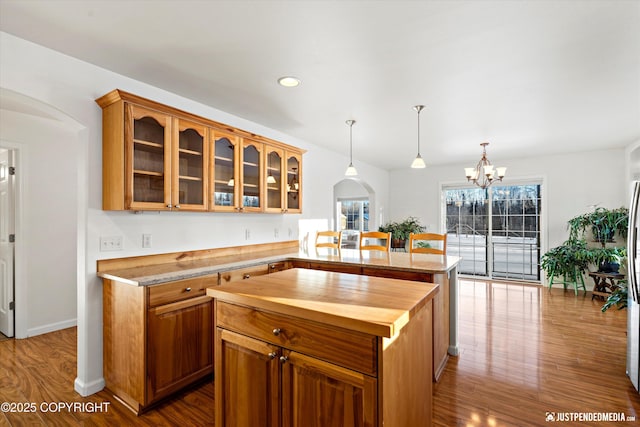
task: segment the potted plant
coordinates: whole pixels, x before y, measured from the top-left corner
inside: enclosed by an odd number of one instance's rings
[[[618,288],[613,291],[608,297],[607,300],[600,310],[603,312],[605,312],[614,305],[618,307],[619,310],[627,308],[628,300],[628,289],[626,280],[622,280],[618,282]]]
[[[391,248],[406,248],[406,241],[408,240],[411,233],[419,233],[424,232],[426,228],[420,224],[420,220],[415,217],[411,216],[401,221],[389,222],[379,227],[378,231],[385,232],[392,232],[392,237]]]
[[[541,267],[545,272],[550,281],[555,277],[563,277],[566,282],[577,282],[582,274],[588,269],[588,265],[591,259],[590,251],[588,250],[586,241],[580,239],[578,240],[568,240],[562,245],[551,249],[541,257]]]
[[[607,243],[614,243],[614,236],[616,232],[623,239],[627,237],[629,214],[628,209],[624,207],[616,209],[608,209],[601,207],[597,207],[594,211],[577,216],[568,221],[568,227],[570,231],[570,240],[577,239],[585,235],[587,230],[591,231],[594,241],[600,243],[603,248]]]

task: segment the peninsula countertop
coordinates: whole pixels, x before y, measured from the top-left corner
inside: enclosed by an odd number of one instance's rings
[[[258,276],[231,284],[207,288],[207,295],[225,301],[301,318],[352,330],[388,338],[393,336],[408,323],[415,313],[434,297],[440,287],[436,284],[366,276],[351,274],[295,268],[263,276]]]
[[[288,250],[273,251],[185,261],[178,261],[149,266],[103,271],[98,272],[99,277],[129,284],[135,286],[147,286],[213,274],[240,268],[263,264],[286,261],[310,261],[346,265],[356,265],[382,268],[390,270],[437,273],[446,273],[455,268],[460,261],[460,257],[425,254],[413,254],[397,252],[362,251],[355,249],[344,249],[338,250],[327,248],[294,251]]]

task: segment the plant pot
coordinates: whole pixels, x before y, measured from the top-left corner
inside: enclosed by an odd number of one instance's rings
[[[391,248],[397,249],[401,248],[404,249],[406,245],[406,240],[404,239],[400,239],[392,238],[391,244]]]
[[[620,265],[619,263],[611,262],[601,262],[599,266],[599,270],[597,271],[604,273],[618,273],[619,271]]]

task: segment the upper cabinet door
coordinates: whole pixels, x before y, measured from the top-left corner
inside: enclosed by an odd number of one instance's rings
[[[262,154],[263,148],[263,144],[246,139],[243,142],[241,175],[242,195],[240,211],[258,212],[263,211],[263,158]]]
[[[174,122],[174,129],[172,167],[172,208],[178,210],[207,210],[207,196],[208,146],[205,142],[208,135],[208,129],[203,125],[176,118]]]
[[[144,209],[163,210],[171,208],[170,180],[171,170],[170,158],[171,154],[171,116],[133,105],[127,104],[125,119],[125,164],[125,209]]]
[[[265,168],[266,172],[265,183],[265,212],[280,213],[284,212],[284,197],[286,180],[286,176],[283,172],[284,168],[284,150],[275,148],[265,145]]]
[[[302,154],[287,152],[286,157],[286,169],[287,173],[286,194],[286,204],[285,211],[288,213],[302,213]]]
[[[237,136],[212,129],[211,132],[211,182],[210,186],[211,192],[209,209],[213,211],[238,211],[240,207],[238,187],[240,187],[239,172],[240,144]]]

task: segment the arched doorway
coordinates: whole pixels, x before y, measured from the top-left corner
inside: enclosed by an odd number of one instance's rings
[[[358,233],[363,231],[376,230],[383,219],[381,211],[378,219],[375,195],[373,188],[365,182],[357,178],[345,178],[334,185],[334,213],[335,229],[343,232],[343,247],[348,248],[353,248],[357,247]]]

